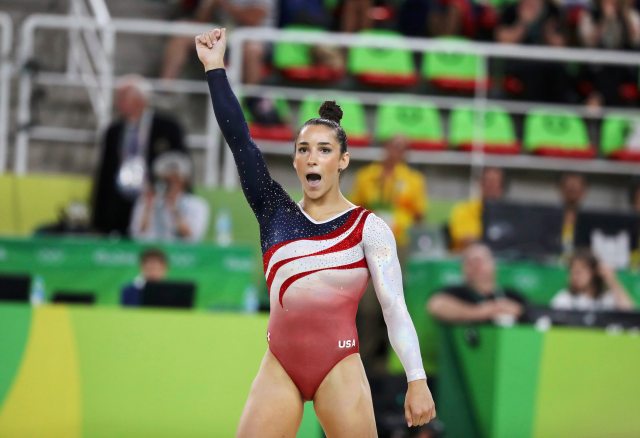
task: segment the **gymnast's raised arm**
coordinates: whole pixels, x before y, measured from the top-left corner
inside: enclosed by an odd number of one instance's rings
[[[259,220],[269,215],[270,209],[279,204],[278,197],[289,197],[280,185],[271,178],[261,152],[251,138],[241,107],[229,84],[224,67],[224,55],[226,47],[226,29],[215,29],[194,37],[198,56],[204,67],[206,74],[215,115],[223,135],[233,154],[240,178],[243,191],[251,207]]]

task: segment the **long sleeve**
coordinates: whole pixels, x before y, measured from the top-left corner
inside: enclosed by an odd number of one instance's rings
[[[365,255],[377,297],[380,303],[387,328],[390,342],[403,365],[409,382],[414,380],[425,379],[426,375],[423,367],[417,334],[407,309],[404,297],[400,264],[398,259],[394,236],[383,220],[371,213],[365,224],[363,236]]]
[[[262,154],[250,136],[248,128],[241,107],[230,86],[224,68],[211,70],[206,73],[215,116],[225,139],[231,149],[238,171],[243,191],[251,207],[259,220],[266,219],[277,205],[281,205],[281,200],[290,198],[281,186],[271,178]]]

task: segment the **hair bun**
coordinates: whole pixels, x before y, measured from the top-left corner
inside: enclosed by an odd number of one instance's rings
[[[335,101],[325,101],[321,106],[319,110],[319,114],[321,118],[333,121],[339,124],[343,116],[343,112],[340,107]]]

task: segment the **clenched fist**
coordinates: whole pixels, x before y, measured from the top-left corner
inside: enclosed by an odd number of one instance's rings
[[[221,29],[217,28],[201,34],[195,37],[196,48],[198,56],[204,67],[205,71],[212,70],[218,68],[224,68],[224,55],[226,48],[226,28]]]

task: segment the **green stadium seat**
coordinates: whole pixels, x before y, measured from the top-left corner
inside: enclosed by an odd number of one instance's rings
[[[414,103],[398,100],[388,100],[380,103],[377,111],[376,122],[376,140],[385,141],[398,134],[406,136],[409,140],[411,149],[424,150],[442,150],[446,147],[439,110],[431,104],[419,103]]]
[[[524,137],[524,146],[526,151],[541,155],[571,158],[591,158],[595,156],[595,150],[590,143],[584,121],[576,113],[539,110],[535,110],[528,113],[525,120]]]
[[[348,137],[348,145],[356,147],[370,145],[371,139],[366,123],[366,117],[364,107],[359,101],[351,99],[339,99],[337,102],[340,106],[343,112],[343,116],[341,123]],[[301,104],[299,121],[301,125],[309,119],[319,117],[318,110],[324,100],[317,96],[309,96]]]
[[[478,77],[478,70],[481,60],[478,55],[470,54],[443,52],[429,52],[424,54],[421,69],[422,76],[429,82],[438,88],[451,91],[473,92],[478,85],[485,87],[489,86],[489,79],[486,77]],[[464,41],[464,38],[450,37],[446,37],[447,40],[460,41]]]
[[[282,124],[272,125],[265,125],[256,123],[244,104],[242,106],[245,117],[252,137],[257,140],[288,141],[293,138],[293,133],[289,123],[291,119],[291,113],[289,105],[285,99],[280,97],[275,97],[273,100],[274,104],[280,118],[283,122]]]
[[[483,132],[481,139],[481,148],[485,153],[504,154],[518,154],[520,151],[520,146],[515,133],[513,122],[509,114],[501,108],[493,107],[488,109],[481,121]],[[453,110],[450,115],[449,132],[449,142],[451,147],[468,151],[473,148],[474,126],[479,123],[475,119],[477,114],[472,107],[460,107]]]
[[[631,132],[634,123],[639,123],[640,119],[633,119],[628,116],[618,115],[612,115],[605,118],[602,124],[600,145],[602,154],[606,157],[623,161],[640,161],[640,149],[631,150],[628,146],[628,137]]]
[[[312,47],[307,44],[284,42],[278,42],[274,44],[273,59],[273,64],[275,68],[279,70],[284,77],[293,81],[306,82],[327,83],[340,80],[344,75],[343,69],[335,69],[325,65],[315,65],[312,52]],[[312,32],[331,35],[319,28],[302,25],[292,25],[283,30]],[[330,36],[326,39],[330,40]]]
[[[413,86],[418,82],[411,51],[403,49],[385,49],[369,47],[352,47],[349,51],[347,63],[347,68],[350,74],[354,75],[361,83],[372,86],[397,87],[408,87]],[[402,38],[399,33],[386,30],[369,30],[362,33],[363,37],[369,38],[398,39]]]

